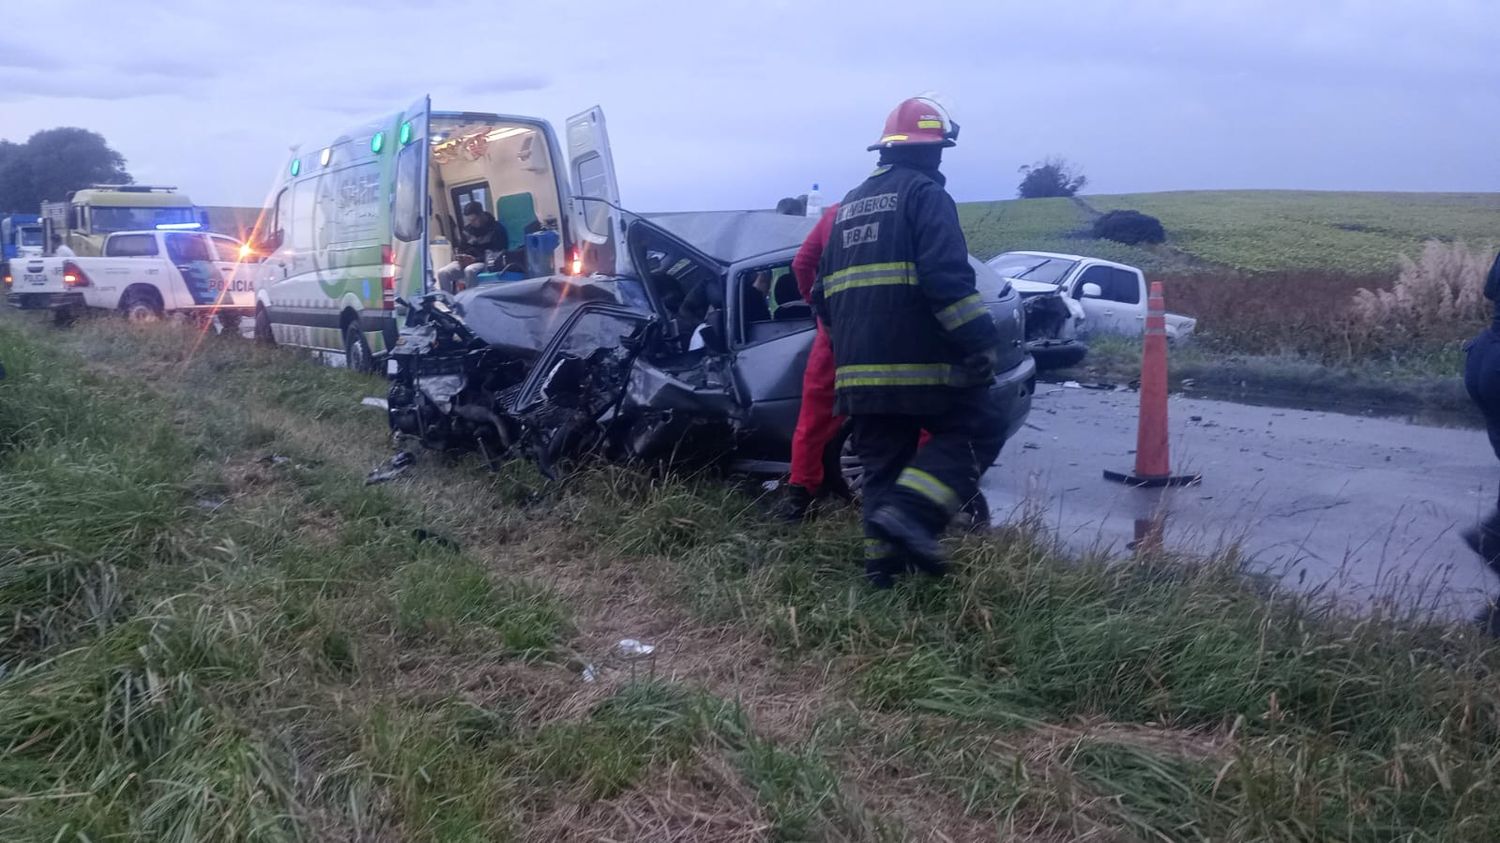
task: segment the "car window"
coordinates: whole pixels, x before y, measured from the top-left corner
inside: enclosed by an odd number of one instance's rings
[[[1102,265],[1089,267],[1083,274],[1074,290],[1074,298],[1083,298],[1083,284],[1092,283],[1097,284],[1101,289],[1101,299],[1127,304],[1140,304],[1140,285],[1136,274],[1127,270]]]
[[[604,160],[597,152],[591,152],[583,159],[576,161],[574,165],[578,172],[583,197],[604,197],[608,195],[607,184],[607,175]],[[602,202],[584,202],[586,227],[595,234],[601,236],[609,236],[610,207]]]
[[[270,226],[271,232],[266,241],[275,247],[286,241],[285,229],[289,221],[289,211],[290,189],[282,189],[277,196],[272,214],[272,218]]]
[[[149,234],[125,234],[112,236],[106,243],[106,257],[134,257],[157,256],[159,253],[156,236]]]
[[[153,229],[159,226],[190,226],[199,222],[194,208],[152,207],[112,207],[107,206],[89,208],[87,223],[93,233],[106,233],[136,229]]]
[[[1113,282],[1111,268],[1103,266],[1091,266],[1083,272],[1074,288],[1074,298],[1083,298],[1083,292],[1085,285],[1092,283],[1098,285],[1102,291],[1101,298],[1107,298]]]
[[[1106,297],[1118,302],[1129,304],[1138,304],[1140,300],[1140,285],[1136,274],[1127,270],[1112,267],[1112,282],[1110,287],[1106,288]]]
[[[773,296],[773,284],[776,276],[774,268],[763,268],[740,272],[737,281],[737,288],[740,294],[739,305],[742,319],[745,324],[770,321],[775,307]]]
[[[222,262],[238,262],[240,258],[240,244],[235,240],[225,237],[215,237],[210,238],[211,244],[216,256],[216,260]]]
[[[422,225],[426,211],[427,194],[426,185],[421,183],[421,156],[427,154],[426,143],[412,143],[399,152],[396,169],[395,195],[393,211],[393,228],[395,236],[402,241],[414,241],[422,236]]]
[[[170,233],[165,236],[167,253],[171,261],[177,265],[181,265],[199,261],[208,261],[212,259],[201,235],[184,233]]]
[[[316,250],[314,220],[317,202],[315,178],[308,178],[297,183],[293,190],[290,224],[286,226],[288,243],[295,252],[311,253]]]

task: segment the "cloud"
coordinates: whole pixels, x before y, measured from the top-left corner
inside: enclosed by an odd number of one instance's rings
[[[152,53],[146,56],[127,59],[110,65],[107,70],[135,76],[168,77],[176,80],[198,82],[223,76],[228,70],[222,58],[205,53],[202,57],[196,59],[177,55],[166,56]]]
[[[101,100],[114,100],[161,96],[186,95],[199,87],[197,81],[165,76],[138,76],[128,77],[94,68],[83,67],[63,72],[43,72],[0,68],[0,101],[14,102],[20,100],[38,98]]]
[[[459,93],[467,95],[481,95],[499,93],[511,93],[527,91],[539,91],[550,87],[552,81],[549,77],[539,74],[489,76],[466,83],[456,88]]]
[[[0,69],[47,70],[57,69],[63,66],[62,57],[63,51],[59,49],[45,50],[8,39],[0,39]]]

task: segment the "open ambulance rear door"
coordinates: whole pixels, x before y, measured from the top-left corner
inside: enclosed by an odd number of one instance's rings
[[[629,271],[629,256],[623,245],[623,221],[615,206],[620,204],[619,190],[602,109],[596,106],[567,120],[566,131],[570,178],[570,227],[573,231],[583,271],[616,274]],[[574,262],[575,255],[569,255],[570,262]]]

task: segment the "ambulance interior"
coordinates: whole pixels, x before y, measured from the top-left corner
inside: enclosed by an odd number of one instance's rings
[[[536,277],[564,269],[564,248],[561,238],[561,199],[557,187],[559,175],[553,168],[562,157],[549,147],[547,135],[534,125],[519,122],[489,121],[474,115],[432,115],[429,141],[431,152],[429,248],[434,271],[456,261],[465,264],[485,256],[465,249],[463,207],[476,201],[504,228],[508,241],[504,261],[505,277]],[[539,232],[554,232],[554,236],[537,238],[553,248],[527,250],[527,235]]]

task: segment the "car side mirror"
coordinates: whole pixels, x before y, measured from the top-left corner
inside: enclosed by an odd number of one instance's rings
[[[710,310],[706,315],[701,334],[705,347],[715,353],[727,353],[728,347],[725,326],[725,312],[716,308]]]
[[[1100,284],[1089,282],[1082,285],[1082,295],[1086,298],[1103,298],[1103,292]]]

